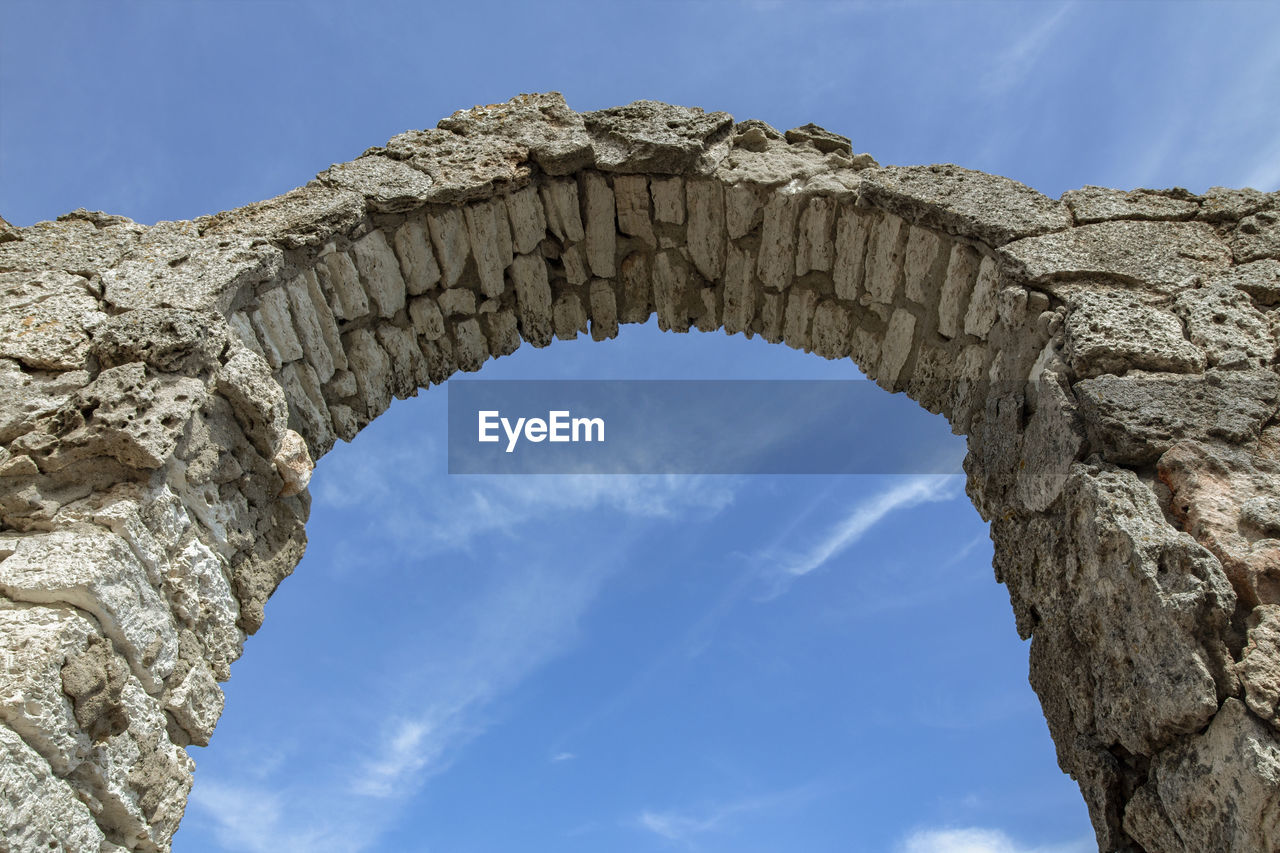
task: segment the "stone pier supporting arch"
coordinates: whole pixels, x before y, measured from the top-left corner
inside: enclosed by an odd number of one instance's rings
[[[519,348],[588,333],[598,341],[655,314],[664,331],[726,330],[853,362],[887,390],[904,392],[968,437],[968,492],[993,531],[996,577],[1007,586],[1062,768],[1080,783],[1103,851],[1280,850],[1280,194],[1241,190],[1124,192],[1088,187],[1053,201],[1014,181],[950,166],[881,167],[842,137],[812,125],[780,133],[764,123],[651,102],[577,115],[554,93],[459,112],[432,130],[407,132],[281,197],[198,220],[147,225],[84,210],[23,229],[0,222],[0,817],[12,849],[166,850],[181,817],[193,770],[183,746],[207,743],[222,708],[221,682],[272,592],[302,557],[312,462],[403,397]]]

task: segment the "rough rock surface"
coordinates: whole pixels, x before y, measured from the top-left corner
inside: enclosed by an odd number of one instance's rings
[[[1251,190],[1076,190],[1055,201],[1013,181],[952,166],[881,167],[844,137],[810,124],[782,133],[763,122],[648,101],[580,115],[553,93],[461,111],[428,130],[409,131],[283,196],[194,221],[146,225],[84,209],[23,229],[0,220],[0,817],[5,849],[166,850],[181,817],[193,767],[183,747],[207,744],[223,705],[220,687],[271,594],[302,556],[313,463],[401,398],[519,348],[590,333],[598,341],[656,314],[663,330],[724,329],[852,362],[888,390],[903,391],[968,437],[968,492],[993,531],[997,579],[1006,584],[1062,768],[1080,783],[1102,850],[1174,853],[1280,850],[1280,227],[1280,196]]]

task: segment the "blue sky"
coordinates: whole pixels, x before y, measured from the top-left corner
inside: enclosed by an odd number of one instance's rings
[[[268,619],[225,685],[229,704],[210,748],[196,750],[196,784],[176,851],[879,851],[890,853],[1061,853],[1091,849],[1091,831],[1075,786],[1058,771],[1003,589],[992,581],[988,535],[956,479],[897,477],[451,477],[444,473],[445,394],[433,391],[400,403],[317,469],[308,556],[267,607]],[[1280,186],[1280,7],[1271,4],[757,3],[338,4],[337,3],[6,3],[0,42],[0,215],[22,226],[83,205],[150,222],[201,215],[281,193],[407,128],[428,126],[456,109],[554,88],[582,111],[649,97],[763,119],[783,129],[814,120],[886,163],[953,162],[1014,177],[1052,196],[1078,186]],[[851,378],[853,367],[739,337],[662,334],[650,324],[606,343],[564,342],[490,363],[480,378],[685,378],[764,378]]]

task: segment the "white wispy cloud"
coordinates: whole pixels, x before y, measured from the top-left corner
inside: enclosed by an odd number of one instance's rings
[[[1096,849],[1096,842],[1091,838],[1047,846],[1027,846],[1018,843],[1007,834],[999,829],[969,827],[965,828],[937,828],[917,830],[908,836],[897,848],[897,853],[1086,853]]]
[[[562,762],[572,760],[577,757],[574,753],[563,751],[551,756],[550,761],[554,763]]]
[[[989,67],[981,79],[981,87],[988,96],[1000,95],[1013,89],[1025,80],[1041,57],[1049,49],[1072,8],[1074,4],[1066,3],[1061,5],[1009,43],[1005,49],[992,53]]]
[[[386,541],[409,552],[465,550],[479,537],[517,535],[527,525],[559,514],[603,510],[646,519],[712,516],[731,504],[740,482],[734,478],[681,475],[484,475],[453,477],[431,469],[425,461],[440,454],[427,438],[387,442],[375,453],[358,455],[342,449],[322,461],[312,482],[312,493],[319,506],[342,510],[360,508],[373,517]]]
[[[815,783],[799,787],[743,798],[715,805],[699,811],[677,810],[644,810],[633,820],[633,825],[673,842],[692,847],[699,837],[709,833],[731,831],[738,822],[760,813],[773,813],[790,811],[822,793],[823,788]]]
[[[895,511],[907,509],[924,503],[951,500],[961,494],[963,479],[958,476],[921,475],[911,477],[861,501],[850,510],[843,519],[826,531],[811,548],[795,553],[778,556],[773,554],[784,587],[790,580],[810,573],[820,568],[855,544],[878,524]]]

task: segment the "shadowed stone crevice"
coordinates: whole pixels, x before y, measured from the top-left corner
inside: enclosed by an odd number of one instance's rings
[[[587,335],[602,341],[655,316],[662,331],[723,330],[850,362],[888,391],[905,393],[968,438],[967,492],[992,531],[997,581],[1006,584],[1061,767],[1080,784],[1102,851],[1250,851],[1280,848],[1280,274],[1280,196],[1251,190],[1075,190],[1054,201],[1014,181],[953,166],[881,166],[842,136],[810,124],[782,133],[763,122],[646,101],[580,115],[551,93],[458,112],[430,130],[409,131],[283,196],[192,221],[146,225],[86,210],[21,229],[0,222],[0,745],[6,753],[1,811],[9,845],[63,844],[70,849],[166,850],[181,817],[193,770],[183,746],[208,743],[223,705],[219,683],[263,619],[264,603],[302,557],[313,463],[401,399],[519,349]]]

